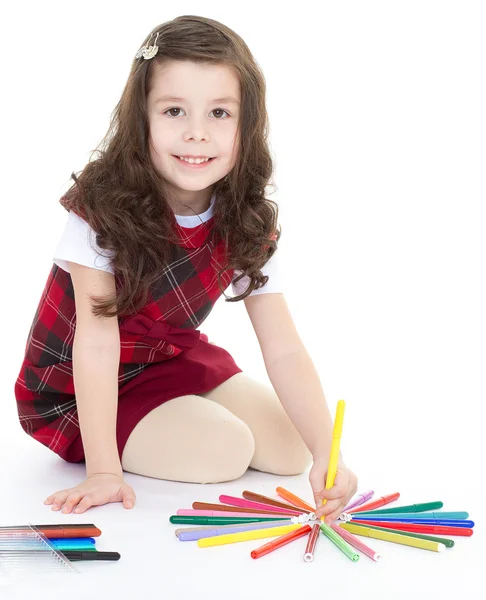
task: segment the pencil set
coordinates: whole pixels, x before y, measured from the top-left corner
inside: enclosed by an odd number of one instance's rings
[[[268,497],[248,490],[242,491],[242,498],[220,494],[218,503],[193,502],[191,509],[180,509],[168,519],[173,524],[182,524],[194,526],[176,529],[175,533],[180,541],[196,541],[200,548],[268,538],[274,539],[250,551],[251,558],[259,558],[301,538],[307,537],[302,554],[304,562],[311,562],[314,558],[317,543],[321,533],[353,562],[359,561],[360,552],[376,562],[380,560],[381,554],[364,543],[359,537],[366,537],[426,550],[440,552],[454,546],[454,541],[443,536],[471,536],[475,522],[468,520],[469,514],[464,511],[448,512],[436,510],[443,507],[443,502],[439,501],[392,507],[388,506],[401,496],[398,492],[379,497],[373,500],[374,490],[358,494],[345,508],[337,521],[329,525],[324,522],[324,518],[316,519],[315,508],[284,488],[276,487],[277,498]],[[340,399],[337,408],[325,490],[333,487],[337,469],[345,403]]]

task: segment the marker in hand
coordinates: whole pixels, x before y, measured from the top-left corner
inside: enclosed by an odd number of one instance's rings
[[[333,432],[332,442],[328,467],[325,489],[330,489],[333,487],[337,471],[340,449],[340,444],[342,433],[345,404],[345,400],[339,400],[337,404]],[[323,499],[321,506],[325,505],[328,499]],[[321,522],[325,521],[325,515],[321,516]]]

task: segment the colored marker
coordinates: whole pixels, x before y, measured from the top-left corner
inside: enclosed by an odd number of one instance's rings
[[[89,550],[94,549],[96,550],[94,538],[71,538],[67,539],[63,538],[55,538],[48,540],[52,545],[59,550]]]
[[[277,507],[264,504],[259,502],[255,502],[240,498],[225,495],[221,495],[219,498],[220,502],[239,507],[246,508],[250,508],[268,510],[272,510],[281,514],[287,514],[297,516],[301,514],[301,511],[294,510]]]
[[[92,537],[98,537],[102,534],[101,530],[94,526],[85,526],[73,527],[68,525],[66,526],[57,527],[49,526],[35,527],[35,531],[42,534],[47,538],[69,538]],[[17,527],[0,530],[0,538],[4,535],[12,535],[12,533],[32,533],[32,529],[28,527],[24,527]]]
[[[466,527],[473,528],[475,523],[471,520],[436,519],[416,518],[394,518],[390,516],[386,516],[386,522],[395,523],[409,523],[425,525],[437,525],[453,527]],[[351,522],[358,521],[367,521],[368,523],[377,522],[381,522],[385,517],[384,515],[374,517],[370,517],[366,516],[361,518],[362,516],[351,519]]]
[[[339,400],[337,404],[336,411],[331,448],[326,481],[325,489],[330,489],[333,487],[337,471],[340,449],[340,444],[342,433],[345,405],[344,400]],[[327,499],[323,499],[321,506],[323,506],[327,503]],[[321,516],[321,521],[325,522],[325,515]]]
[[[282,508],[291,509],[289,510],[295,511],[295,505],[280,502],[269,497],[245,490],[242,495],[245,499],[259,502],[268,504],[272,506],[276,506]],[[299,512],[313,513],[315,511],[302,507],[299,508],[303,509]]]
[[[359,560],[360,556],[359,554],[355,552],[353,548],[326,523],[321,523],[319,526],[323,534],[329,539],[350,559],[355,562]]]
[[[250,554],[254,560],[263,556],[308,534],[312,529],[310,525],[306,524],[298,529],[281,536],[276,539],[261,546],[254,550],[252,550]]]
[[[362,552],[376,562],[381,559],[381,555],[377,552],[365,544],[360,540],[352,534],[339,526],[335,524],[331,524],[330,527],[347,542],[358,550]]]
[[[364,510],[365,507],[361,507],[361,510],[358,512],[372,512],[375,514],[409,513],[423,512],[428,511],[443,507],[443,502],[439,501],[433,501],[435,502],[422,503],[390,508],[371,511],[368,509]],[[357,512],[356,511],[348,511],[351,512]]]
[[[343,524],[343,525],[358,524],[366,526],[373,526],[375,525],[381,528],[392,529],[397,529],[406,532],[408,531],[416,533],[429,533],[458,536],[472,536],[473,530],[469,528],[429,525],[414,524],[408,523],[387,522],[375,521],[357,520],[352,522]]]
[[[66,551],[62,553],[65,557],[71,561],[87,561],[99,560],[116,561],[120,559],[120,553],[117,552],[99,551],[94,552],[90,551]]]
[[[349,523],[344,523],[339,526],[355,535],[365,536],[390,542],[414,547],[437,552],[441,552],[445,550],[445,545],[440,543],[430,541],[411,537],[404,534],[397,534],[386,531],[378,530],[366,527],[357,527]]]
[[[174,524],[188,524],[211,525],[238,524],[242,524],[254,522],[266,522],[283,520],[278,518],[261,518],[227,517],[205,517],[172,515],[169,519],[170,522]],[[289,523],[292,523],[289,518]]]
[[[351,509],[361,505],[366,502],[373,496],[374,492],[373,490],[370,490],[366,492],[361,494],[357,495],[356,499],[352,500],[343,510],[343,512],[347,512],[351,510]]]
[[[235,510],[235,506],[215,503],[194,502],[192,505],[192,509],[205,510],[215,510],[232,512]],[[256,513],[267,513],[270,515],[276,514],[272,511],[270,505],[267,510],[238,507],[238,512],[252,513],[247,516]]]
[[[305,562],[309,562],[313,561],[315,549],[320,532],[320,528],[319,524],[315,524],[313,527],[308,539],[307,545],[305,550],[304,557],[303,556]]]
[[[465,520],[469,517],[469,513],[464,511],[449,512],[443,511],[430,511],[426,512],[414,513],[409,512],[397,513],[386,513],[386,520],[405,519],[430,519],[453,520]],[[352,518],[367,519],[385,519],[384,514],[378,514],[374,512],[361,512],[355,517],[352,515]]]
[[[16,530],[20,530],[24,529],[30,531],[32,528],[37,529],[64,529],[67,525],[58,523],[56,524],[28,525],[10,526],[0,526],[0,531]],[[81,524],[70,524],[68,528],[84,528],[89,527],[96,528],[95,524],[89,523],[87,524],[83,523]]]
[[[280,486],[276,488],[277,494],[295,506],[314,513],[316,509],[312,507],[297,496]]]
[[[199,547],[207,547],[235,543],[257,539],[280,536],[300,528],[303,527],[299,524],[291,524],[293,525],[281,526],[267,529],[242,532],[231,534],[227,534],[198,540],[197,543]]]
[[[232,533],[238,533],[252,530],[273,528],[277,526],[285,526],[290,523],[287,521],[278,521],[276,522],[254,523],[241,525],[241,524],[213,527],[209,527],[193,528],[188,528],[184,530],[179,530],[178,537],[180,541],[195,541],[202,538],[211,537]]]
[[[394,493],[380,497],[373,501],[356,508],[349,510],[351,511],[345,511],[352,513],[364,511],[370,511],[381,506],[388,504],[394,501],[400,497],[400,493],[396,492],[398,493]]]
[[[424,539],[441,543],[450,548],[454,546],[455,542],[451,539],[447,538],[414,533],[407,531],[406,535],[410,537],[414,537]],[[395,533],[403,535],[404,531],[403,530],[389,529],[380,527],[373,525],[368,525],[367,527],[374,529]],[[356,526],[361,526],[360,524]]]
[[[235,512],[225,511],[195,510],[197,509],[178,509],[176,514],[182,516],[195,516],[218,517],[222,517],[229,518],[234,517],[253,518],[277,518],[280,520],[287,517],[287,515],[280,513],[252,513],[251,515],[248,513],[236,511]],[[290,514],[287,518],[293,518]]]

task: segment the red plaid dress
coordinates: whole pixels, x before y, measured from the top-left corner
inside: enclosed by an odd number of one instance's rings
[[[209,342],[207,336],[196,329],[210,313],[220,294],[216,272],[225,264],[226,253],[223,242],[216,244],[213,238],[213,217],[199,226],[187,228],[175,222],[180,240],[175,258],[152,287],[150,301],[134,316],[119,318],[121,352],[118,379],[117,443],[120,459],[131,431],[146,414],[166,401],[182,395],[205,393],[241,371],[227,351]],[[79,425],[73,378],[72,348],[76,322],[74,292],[70,274],[54,263],[47,280],[27,340],[24,359],[14,387],[20,423],[25,432],[70,463],[85,461]],[[222,277],[224,290],[230,285],[234,271],[227,271]]]

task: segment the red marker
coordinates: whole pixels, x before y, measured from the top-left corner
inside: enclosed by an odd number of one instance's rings
[[[398,499],[401,493],[394,493],[387,495],[383,496],[373,501],[360,506],[346,512],[350,514],[353,514],[357,512],[368,511],[373,510],[382,506],[390,503]]]
[[[308,534],[313,528],[307,524],[302,527],[282,536],[281,536],[274,540],[261,546],[255,550],[251,551],[251,557],[256,559],[277,549],[303,536]]]

